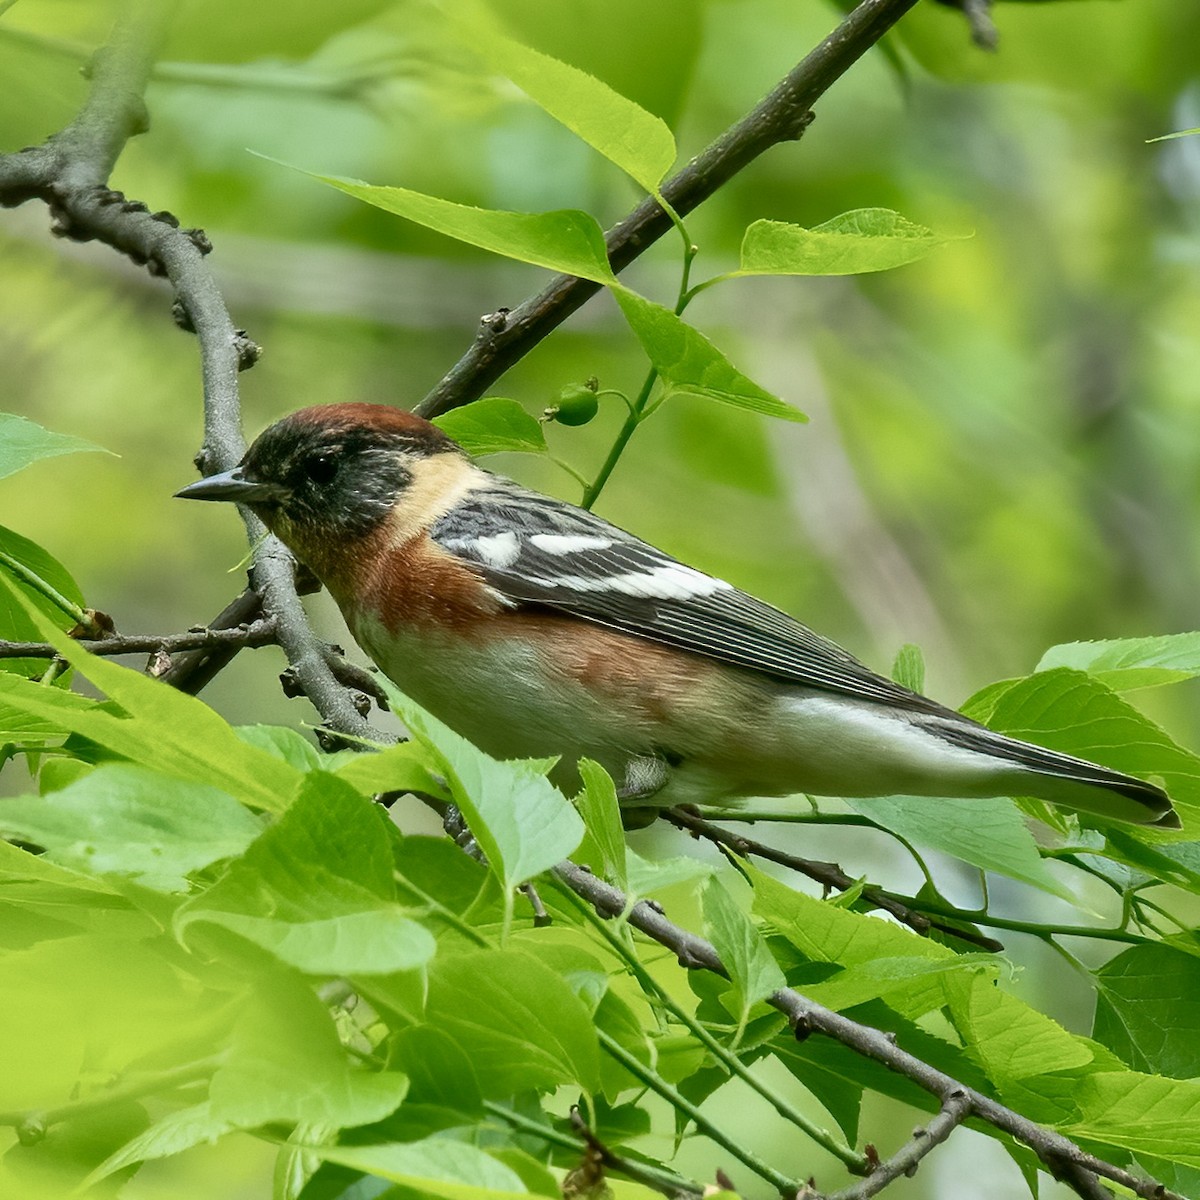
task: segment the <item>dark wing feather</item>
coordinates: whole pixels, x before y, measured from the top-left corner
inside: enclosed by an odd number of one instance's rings
[[[945,708],[871,671],[847,652],[780,611],[727,584],[692,570],[659,550],[589,513],[498,479],[491,485],[474,491],[432,527],[432,538],[446,549],[477,567],[488,584],[514,603],[554,610],[782,680],[860,699],[898,706],[913,712],[952,716]],[[556,538],[577,541],[579,548],[547,550]]]

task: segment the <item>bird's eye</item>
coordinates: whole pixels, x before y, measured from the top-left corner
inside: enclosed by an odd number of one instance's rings
[[[306,473],[311,480],[318,484],[326,484],[332,481],[338,470],[338,463],[336,458],[328,454],[319,454],[308,458],[304,464]]]

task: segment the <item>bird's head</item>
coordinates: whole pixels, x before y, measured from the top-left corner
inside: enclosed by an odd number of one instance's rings
[[[344,403],[302,409],[271,425],[255,440],[237,467],[191,484],[175,494],[181,498],[244,503],[307,562],[324,557],[323,551],[357,541],[379,529],[420,476],[430,471],[434,459],[454,472],[468,463],[458,445],[429,421],[390,406],[359,403]]]

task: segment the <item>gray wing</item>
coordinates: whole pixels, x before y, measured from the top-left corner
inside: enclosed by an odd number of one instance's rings
[[[431,535],[443,548],[476,566],[487,583],[514,604],[556,611],[782,680],[860,699],[902,707],[915,713],[955,716],[943,707],[876,674],[836,644],[820,636],[786,614],[723,581],[699,572],[588,512],[499,480],[473,492],[432,526]]]

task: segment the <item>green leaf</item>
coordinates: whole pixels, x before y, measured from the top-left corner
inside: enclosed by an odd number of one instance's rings
[[[1040,672],[1064,666],[1085,671],[1118,692],[1170,684],[1200,676],[1200,631],[1151,637],[1060,644],[1048,649],[1035,669]]]
[[[595,1026],[611,1038],[634,1058],[648,1068],[654,1068],[656,1055],[651,1047],[641,1021],[628,1003],[608,987],[593,1015]],[[622,1092],[643,1086],[625,1067],[606,1053],[599,1058],[603,1094],[613,1103]],[[649,1115],[642,1110],[637,1110],[649,1126]]]
[[[336,768],[335,775],[364,794],[411,791],[440,796],[445,793],[445,785],[430,773],[431,753],[423,746],[414,742],[401,742],[374,753],[356,754]]]
[[[330,756],[322,754],[304,735],[297,730],[281,726],[250,725],[234,727],[236,734],[246,743],[272,754],[299,771],[304,772],[322,767]],[[351,752],[356,758],[365,756]]]
[[[460,917],[470,914],[470,923],[477,928],[502,924],[503,906],[498,885],[487,868],[444,837],[407,836],[394,846],[395,877],[400,897],[415,907],[433,897],[437,905]],[[432,922],[439,920],[435,911],[428,919]]]
[[[194,919],[216,924],[252,942],[275,956],[279,961],[311,974],[366,976],[418,969],[432,958],[436,945],[430,933],[396,906],[378,906],[345,912],[333,917],[291,920],[275,915],[258,917],[232,912],[197,911]]]
[[[1096,971],[1097,999],[1093,1036],[1138,1070],[1180,1078],[1200,1077],[1200,959],[1165,944],[1146,944],[1129,947]]]
[[[894,796],[847,801],[853,809],[919,846],[942,851],[983,870],[995,872],[1032,885],[1052,894],[1074,902],[1075,895],[1053,875],[1039,854],[1036,843],[1018,806],[1007,797],[969,799]]]
[[[512,950],[485,950],[437,958],[430,968],[426,1017],[429,1024],[453,1038],[471,1061],[485,1098],[500,1098],[531,1088],[548,1090],[565,1083],[578,1084],[588,1091],[600,1090],[599,1050],[590,1012],[564,979],[531,954]]]
[[[78,585],[65,567],[40,546],[12,530],[0,526],[0,554],[13,560],[44,581],[71,604],[83,608],[84,600]],[[30,616],[25,606],[18,604],[7,590],[0,589],[0,638],[11,641],[42,641],[40,626]],[[75,624],[73,617],[26,580],[6,567],[0,558],[0,569],[11,586],[15,588],[48,619],[61,629],[69,629]],[[48,664],[47,659],[0,659],[0,669],[29,677],[43,674]]]
[[[1146,140],[1146,144],[1152,144],[1158,142],[1173,140],[1196,135],[1200,135],[1200,127],[1177,131]]]
[[[652,896],[678,884],[706,878],[714,873],[713,866],[694,857],[682,855],[664,859],[652,859],[644,858],[627,845],[626,860],[629,894],[636,897]]]
[[[412,1025],[394,1031],[391,1040],[393,1059],[411,1081],[407,1098],[410,1103],[436,1105],[475,1118],[483,1115],[483,1101],[471,1061],[455,1041],[442,1031],[427,1025]]]
[[[894,660],[891,674],[894,681],[902,686],[919,693],[924,689],[925,666],[922,652],[919,646],[910,643],[901,646]]]
[[[276,1156],[273,1174],[273,1189],[272,1200],[300,1200],[307,1184],[321,1168],[323,1160],[306,1148],[307,1144],[333,1142],[337,1140],[338,1128],[326,1122],[298,1122],[292,1129],[286,1143],[280,1146]]]
[[[42,846],[51,861],[89,873],[126,875],[145,886],[165,891],[185,891],[189,873],[242,852],[262,830],[261,822],[229,796],[206,785],[170,778],[141,767],[110,764],[99,766],[83,778],[47,796],[7,799],[0,808],[0,828],[5,836]]]
[[[92,740],[113,753],[175,777],[209,785],[254,806],[276,812],[284,810],[301,776],[274,755],[247,745],[226,722],[203,702],[136,671],[91,654],[56,628],[9,585],[0,572],[0,595],[15,596],[39,629],[40,636],[53,644],[61,656],[118,704],[126,715],[118,715],[105,706],[80,704],[80,698],[59,689],[43,688],[0,671],[0,707],[9,706]]]
[[[391,1113],[404,1100],[408,1080],[397,1072],[370,1072],[352,1067],[327,1008],[304,983],[291,975],[282,975],[258,978],[239,1006],[239,1015],[232,1039],[211,1082],[209,1096],[213,1119],[226,1121],[239,1128],[251,1128],[274,1121],[327,1123],[341,1128],[377,1122]]]
[[[946,1004],[946,991],[941,982],[948,973],[963,972],[971,976],[982,974],[991,982],[999,976],[1002,960],[986,954],[959,954],[947,959],[931,959],[920,956],[881,958],[846,968],[826,981],[804,984],[804,993],[829,1008],[843,1011],[880,998],[902,1016],[915,1020]]]
[[[670,392],[680,392],[706,396],[741,409],[797,422],[808,420],[803,413],[762,388],[737,370],[708,339],[669,310],[621,286],[612,286],[613,294],[640,343]]]
[[[598,763],[586,758],[579,761],[579,772],[584,786],[574,802],[586,826],[586,833],[576,855],[577,861],[587,864],[600,877],[614,884],[623,891],[627,889],[626,846],[615,785],[612,779]]]
[[[1200,1167],[1200,1082],[1175,1080],[1131,1072],[1098,1072],[1078,1080],[1073,1097],[1082,1116],[1060,1130],[1069,1137],[1104,1143],[1192,1167]]]
[[[0,684],[0,766],[5,760],[5,748],[2,743],[11,742],[40,745],[62,736],[66,733],[60,724],[54,721],[34,716],[4,702],[5,688]],[[31,682],[30,686],[39,686]]]
[[[575,850],[584,835],[584,823],[569,802],[545,777],[543,764],[493,759],[382,680],[392,709],[403,721],[413,737],[433,751],[474,836],[493,870],[498,873],[508,897],[515,887],[551,867]]]
[[[822,1050],[797,1042],[790,1030],[771,1047],[773,1055],[823,1106],[837,1124],[848,1142],[855,1145],[859,1138],[859,1120],[864,1087],[860,1082],[828,1067],[821,1059]]]
[[[18,740],[30,738],[47,739],[65,736],[71,731],[71,712],[82,713],[102,708],[101,702],[59,688],[47,689],[32,681],[11,673],[0,672],[0,738]]]
[[[0,1105],[6,1110],[40,1109],[95,1096],[103,1098],[112,1081],[131,1071],[136,1075],[155,1065],[195,1062],[197,1046],[209,1045],[231,995],[204,987],[194,975],[178,968],[171,946],[161,938],[159,924],[111,895],[56,885],[37,887],[35,894],[68,916],[73,909],[88,913],[92,922],[87,934],[51,937],[20,951],[6,948],[0,980],[0,1012],[4,1013],[5,1067],[0,1076]],[[5,887],[7,896],[30,895],[30,887]]]
[[[742,863],[754,887],[753,911],[768,920],[778,932],[810,960],[852,966],[884,958],[918,957],[939,960],[954,959],[954,952],[882,919],[853,912],[795,891],[750,865]]]
[[[510,258],[601,283],[611,283],[615,278],[609,265],[602,231],[593,217],[579,210],[564,210],[542,213],[527,213],[480,209],[399,187],[376,186],[344,178],[309,173],[314,178],[360,200],[458,240]]]
[[[517,1173],[475,1146],[444,1136],[434,1136],[423,1141],[361,1146],[315,1146],[310,1149],[329,1161],[415,1189],[420,1195],[455,1200],[525,1200],[530,1194]]]
[[[493,395],[435,417],[433,422],[470,454],[476,456],[505,452],[545,453],[547,449],[542,424],[514,400]]]
[[[212,1142],[237,1127],[226,1118],[215,1116],[208,1100],[201,1103],[171,1112],[158,1120],[103,1161],[85,1180],[82,1190],[127,1167],[140,1162],[170,1157],[196,1146]]]
[[[1193,828],[1200,819],[1200,758],[1179,746],[1160,728],[1098,680],[1074,669],[1056,668],[1021,679],[989,686],[966,703],[962,711],[1001,732],[1144,778],[1161,778],[1185,824]],[[1158,839],[1161,835],[1137,829],[1138,836]]]
[[[845,969],[839,974],[821,976],[821,982],[806,984],[802,990],[831,1007],[851,1007],[882,996],[893,1012],[913,1019],[948,1004],[948,980],[955,974],[983,972],[994,979],[1001,960],[985,955],[957,955],[947,947],[918,936],[890,922],[801,894],[753,867],[742,864],[754,886],[754,909],[808,959],[818,963],[836,963]]]
[[[0,478],[10,475],[35,462],[50,457],[77,452],[111,452],[82,438],[50,431],[32,421],[11,413],[0,413]]]
[[[845,213],[810,229],[784,222],[761,220],[752,223],[744,233],[738,275],[846,275],[886,270],[913,262],[955,238],[939,235],[885,208],[866,208]]]
[[[267,828],[218,882],[186,904],[175,919],[179,934],[197,922],[218,925],[262,947],[284,963],[313,974],[374,975],[421,968],[432,958],[436,945],[431,934],[395,902],[391,849],[383,813],[338,778],[316,771],[308,775],[295,802],[275,824]]]
[[[937,1101],[911,1080],[831,1039],[811,1037],[798,1042],[789,1030],[784,1030],[771,1045],[772,1053],[802,1082],[821,1097],[827,1080],[838,1081],[894,1098],[919,1110],[936,1111]],[[957,1044],[929,1032],[921,1025],[898,1017],[877,1000],[854,1010],[853,1018],[866,1025],[895,1032],[898,1043],[909,1053],[976,1090],[988,1091],[987,1078]]]
[[[1129,834],[1126,830],[1114,827],[1105,831],[1106,857],[1164,883],[1172,883],[1195,893],[1200,893],[1200,842],[1149,843]],[[1125,879],[1119,882],[1122,886],[1130,881]]]
[[[702,909],[707,934],[717,950],[733,984],[738,1029],[735,1044],[740,1041],[752,1006],[786,985],[786,980],[760,932],[716,877],[707,880],[702,891]]]
[[[653,195],[676,159],[676,143],[666,123],[593,76],[577,68],[473,23],[471,44],[499,71],[507,76],[540,107],[610,161],[617,165]]]
[[[1036,1078],[1084,1066],[1092,1062],[1093,1052],[1084,1040],[1073,1035],[1049,1018],[997,986],[994,979],[981,974],[947,976],[945,982],[954,1021],[970,1055],[986,1072],[1000,1090],[1008,1094],[1019,1083],[1038,1093]],[[1021,1095],[1019,1091],[1012,1099],[1015,1104]]]
[[[107,894],[113,890],[109,884],[94,877],[62,867],[50,862],[44,854],[36,854],[0,840],[0,886],[15,883],[26,885],[32,882],[47,884],[46,895],[53,895],[57,892],[65,896],[73,889],[92,894]],[[6,894],[10,898],[17,893],[10,891]]]

